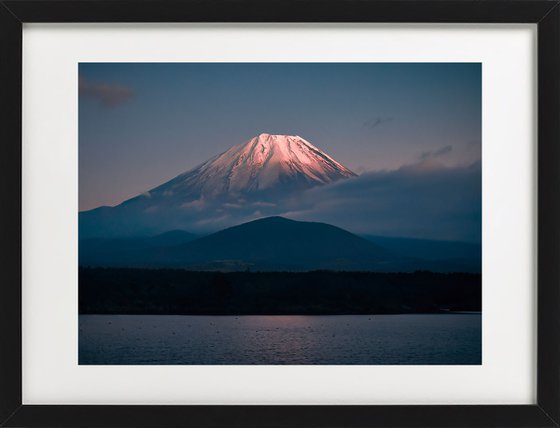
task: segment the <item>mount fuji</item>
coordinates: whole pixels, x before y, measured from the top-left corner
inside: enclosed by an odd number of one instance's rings
[[[299,136],[261,134],[244,143],[234,146],[225,152],[182,174],[153,190],[149,193],[167,195],[178,195],[181,201],[193,196],[211,198],[266,191],[281,192],[296,189],[303,189],[328,183],[357,175]]]
[[[113,207],[102,207],[79,213],[80,238],[127,236],[153,234],[174,229],[181,229],[201,231],[212,231],[258,218],[283,213],[285,209],[283,202],[312,187],[325,185],[357,176],[356,174],[300,136],[274,135],[263,133],[244,143],[236,145],[224,152],[154,188]]]

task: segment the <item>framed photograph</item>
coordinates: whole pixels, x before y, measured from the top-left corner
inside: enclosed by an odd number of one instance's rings
[[[225,427],[558,427],[560,423],[560,214],[557,190],[560,185],[560,14],[559,1],[249,1],[7,1],[0,2],[0,51],[2,150],[2,250],[0,384],[0,422],[7,427]]]

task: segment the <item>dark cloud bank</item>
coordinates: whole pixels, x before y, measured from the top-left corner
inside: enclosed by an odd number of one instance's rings
[[[267,192],[257,195],[230,195],[229,199],[217,200],[194,199],[176,206],[168,206],[163,199],[166,195],[156,197],[147,192],[114,208],[102,208],[82,213],[80,217],[80,233],[82,237],[97,236],[154,234],[174,229],[180,229],[199,234],[209,233],[260,218],[278,215],[295,220],[323,222],[340,227],[356,234],[467,241],[477,243],[481,241],[481,166],[479,162],[463,167],[446,167],[431,157],[420,162],[402,167],[396,170],[364,173],[360,176],[325,186],[311,189],[287,198],[275,198]]]
[[[294,210],[283,214],[287,217],[298,220],[322,221],[347,229],[355,233],[451,240],[481,241],[481,168],[480,161],[467,167],[449,168],[428,160],[412,165],[404,166],[394,171],[364,173],[359,177],[308,191],[299,200],[290,202]]]
[[[264,217],[277,215],[296,220],[325,222],[358,234],[362,234],[476,242],[481,242],[481,185],[481,164],[477,162],[468,166],[447,167],[430,157],[417,163],[404,166],[396,170],[371,172],[326,186],[313,188],[289,199],[279,200],[256,200],[240,199],[237,204],[227,203],[205,207],[203,218],[193,210],[188,210],[191,227],[186,230],[196,232],[209,232]]]

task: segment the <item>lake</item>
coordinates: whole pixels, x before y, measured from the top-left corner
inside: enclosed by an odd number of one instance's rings
[[[79,315],[79,364],[150,365],[219,364],[324,364],[348,365],[353,364],[376,365],[434,365],[481,364],[481,337],[482,329],[480,312],[457,314],[356,315],[324,316],[203,316],[147,315]]]

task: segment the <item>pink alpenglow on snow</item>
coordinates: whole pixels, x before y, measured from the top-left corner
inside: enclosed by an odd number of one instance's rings
[[[353,172],[329,156],[300,136],[276,135],[262,133],[246,142],[234,146],[191,170],[160,186],[151,192],[171,194],[182,194],[187,189],[204,197],[214,197],[222,195],[293,188],[303,189],[326,184],[356,176]]]

